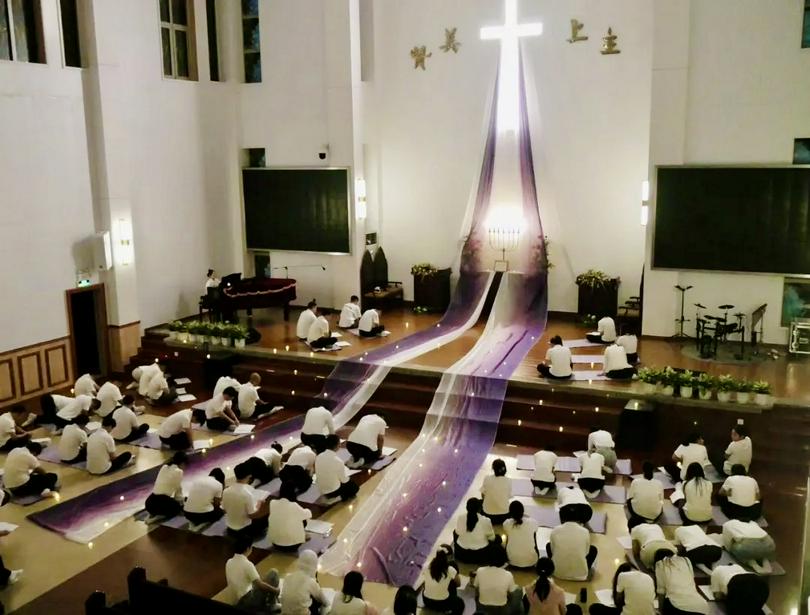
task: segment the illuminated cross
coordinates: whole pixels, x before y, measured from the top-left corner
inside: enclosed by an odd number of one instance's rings
[[[502,26],[482,28],[480,34],[482,40],[501,40],[501,52],[498,97],[498,115],[497,124],[499,132],[516,131],[519,125],[519,88],[518,81],[519,59],[519,38],[531,36],[538,36],[542,34],[542,23],[518,24],[517,15],[517,0],[505,0],[505,22]]]

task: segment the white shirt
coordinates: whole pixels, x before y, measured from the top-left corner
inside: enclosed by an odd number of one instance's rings
[[[701,527],[697,525],[678,526],[674,533],[675,541],[681,545],[687,552],[706,545],[713,546],[718,545],[710,539]]]
[[[491,606],[504,606],[507,604],[509,593],[517,587],[514,581],[513,575],[508,571],[501,568],[490,566],[485,566],[478,568],[473,584],[477,590],[478,596],[478,600],[482,605]]]
[[[311,324],[306,337],[307,342],[311,343],[325,337],[329,337],[330,330],[328,322],[324,316],[319,316]]]
[[[88,437],[84,429],[74,424],[69,424],[64,428],[58,444],[58,449],[61,461],[70,461],[76,458],[79,454],[83,446],[87,443]]]
[[[302,571],[297,570],[284,577],[280,599],[281,610],[284,615],[310,615],[310,607],[313,597],[323,605],[327,601],[316,579]]]
[[[332,615],[366,615],[367,611],[367,606],[364,600],[352,596],[349,601],[345,601],[344,596],[341,592],[337,592],[334,598],[329,614]]]
[[[752,458],[752,442],[748,436],[740,440],[730,442],[725,452],[727,458],[724,463],[724,473],[729,474],[733,465],[740,464],[744,466],[747,472],[750,466]]]
[[[674,457],[681,459],[681,479],[685,479],[686,473],[689,466],[693,463],[698,463],[703,467],[710,465],[706,448],[704,445],[697,443],[691,443],[687,445],[681,445],[674,451]]]
[[[119,388],[113,382],[109,381],[101,386],[96,396],[101,405],[95,412],[100,416],[105,417],[110,414],[114,410],[118,403],[123,397]]]
[[[181,500],[183,495],[182,488],[183,471],[179,466],[167,464],[161,467],[155,482],[152,493],[156,495],[165,495],[177,500]]]
[[[597,326],[597,330],[601,335],[602,342],[613,342],[617,339],[615,321],[610,317],[606,316],[599,320]]]
[[[637,353],[638,338],[634,335],[630,334],[631,335],[622,335],[616,340],[616,344],[624,348],[626,354],[632,354]]]
[[[588,437],[588,450],[593,450],[597,448],[614,448],[615,446],[611,433],[605,430],[596,430],[598,431],[591,432]]]
[[[300,315],[297,323],[296,334],[299,339],[306,339],[311,326],[318,316],[310,309],[305,309]]]
[[[348,438],[348,442],[354,442],[365,446],[373,451],[378,450],[378,440],[379,436],[384,435],[387,425],[383,419],[377,414],[367,415],[362,417]]]
[[[379,326],[379,315],[377,311],[373,309],[365,310],[360,319],[359,326],[360,331],[370,332],[374,326]]]
[[[495,536],[491,521],[479,513],[477,522],[471,533],[467,531],[467,514],[462,514],[458,516],[455,529],[458,536],[457,543],[460,547],[470,550],[479,550],[488,546],[490,540],[494,540]]]
[[[361,311],[360,306],[352,302],[344,304],[341,310],[339,322],[339,326],[342,328],[352,327],[361,317]]]
[[[713,593],[723,596],[728,595],[728,585],[730,580],[735,576],[741,574],[747,574],[747,571],[738,564],[732,565],[723,565],[715,567],[712,571],[711,576],[710,587]]]
[[[721,489],[725,491],[730,503],[743,507],[754,506],[759,500],[758,494],[759,490],[757,481],[753,477],[747,476],[730,476],[724,482]]]
[[[637,570],[620,573],[617,579],[616,592],[624,595],[624,606],[620,615],[652,615],[656,612],[654,607],[655,595],[655,587],[653,578],[649,575]]]
[[[99,429],[88,437],[87,446],[87,470],[92,474],[103,474],[109,470],[111,466],[110,455],[115,453],[115,443],[111,434],[104,429]]]
[[[620,346],[614,344],[605,348],[604,357],[604,373],[608,373],[612,371],[626,369],[633,366],[628,363],[625,350]]]
[[[51,397],[57,410],[60,410],[72,402],[74,398],[67,396],[56,394],[51,394]]]
[[[537,522],[525,515],[521,524],[517,524],[514,519],[507,519],[503,524],[503,528],[507,537],[506,549],[509,563],[515,567],[526,568],[534,566],[538,559],[538,552],[536,546],[536,532],[538,528]]]
[[[532,475],[532,479],[537,481],[550,483],[555,482],[556,478],[554,473],[554,469],[558,458],[555,453],[548,451],[538,451],[534,456],[534,460],[535,468]]]
[[[192,409],[185,409],[174,413],[165,419],[158,428],[157,432],[160,437],[168,438],[179,433],[184,432],[191,426],[192,414]]]
[[[0,446],[5,445],[16,433],[16,424],[10,412],[0,414]]]
[[[448,567],[446,575],[437,581],[430,575],[429,568],[426,572],[424,578],[423,595],[430,600],[442,601],[449,598],[449,587],[458,574],[457,570],[452,567]]]
[[[711,503],[712,491],[712,483],[706,480],[701,480],[693,479],[683,484],[683,492],[686,500],[683,509],[689,519],[696,522],[703,522],[712,519],[712,507]]]
[[[589,571],[586,559],[591,545],[589,530],[577,523],[569,521],[554,528],[550,535],[550,542],[552,550],[552,557],[555,568],[555,576],[560,579],[582,581],[587,579]]]
[[[632,499],[632,508],[639,515],[647,519],[654,519],[658,517],[662,511],[664,496],[664,491],[662,483],[657,479],[647,479],[642,476],[632,480],[628,494],[628,499]]]
[[[314,434],[323,435],[335,434],[335,429],[333,415],[327,408],[320,406],[311,408],[307,411],[302,429],[302,434],[312,435]]]
[[[169,386],[164,374],[162,372],[151,378],[147,387],[146,396],[153,400],[159,399],[163,394],[165,392],[169,390]]]
[[[213,503],[215,499],[221,499],[223,494],[223,487],[221,483],[211,476],[205,476],[194,481],[189,488],[186,501],[184,508],[185,512],[198,513],[202,513],[211,512],[214,508]]]
[[[135,371],[139,370],[138,381],[138,391],[140,395],[145,396],[148,390],[149,384],[155,376],[162,373],[162,371],[157,363],[153,363],[139,367],[133,371],[133,375],[135,375]]]
[[[71,421],[84,412],[89,411],[93,398],[88,395],[79,395],[57,412],[57,416],[66,421]]]
[[[241,391],[241,383],[237,380],[233,378],[226,376],[221,376],[217,381],[214,388],[213,395],[215,397],[222,393],[226,388],[231,387],[235,388],[237,391]]]
[[[582,490],[578,487],[572,488],[563,488],[559,490],[557,499],[560,508],[568,505],[577,504],[589,504]]]
[[[333,450],[326,450],[317,456],[315,463],[316,483],[319,489],[322,494],[329,494],[334,492],[340,488],[341,484],[348,481],[347,469],[344,463]]]
[[[512,489],[511,479],[506,476],[487,475],[484,479],[481,491],[483,499],[483,510],[486,514],[495,515],[500,515],[508,512]]]
[[[657,563],[655,569],[656,582],[658,594],[667,597],[674,607],[683,611],[704,614],[709,614],[709,608],[705,599],[698,593],[695,583],[693,569],[691,563],[687,558],[679,556],[673,556]]]
[[[272,467],[275,474],[277,474],[281,468],[282,454],[271,448],[261,448],[252,455],[260,459],[268,466]]]
[[[121,440],[130,436],[130,434],[140,426],[136,415],[132,408],[126,406],[122,406],[114,410],[112,417],[117,422],[111,433],[112,437],[117,440]]]
[[[206,419],[209,419],[224,416],[226,408],[230,409],[233,401],[224,399],[224,394],[220,393],[207,402],[205,412]]]
[[[592,453],[584,455],[580,460],[582,467],[581,478],[593,478],[600,479],[604,478],[603,472],[603,468],[605,464],[604,457],[599,453]]]
[[[677,551],[672,544],[668,542],[661,527],[655,524],[641,523],[633,528],[630,533],[632,541],[639,545],[639,555],[644,566],[648,567],[652,567],[654,560],[655,553],[660,549],[665,548],[669,548],[673,553]]]
[[[256,512],[257,506],[255,491],[247,485],[242,483],[236,483],[224,489],[222,496],[221,508],[225,511],[227,527],[233,530],[240,530],[251,525],[251,520],[250,515]]]
[[[304,522],[312,518],[311,511],[302,507],[298,504],[285,499],[278,499],[270,501],[270,511],[268,537],[273,544],[281,546],[288,546],[305,543],[306,539]]]
[[[311,474],[313,473],[317,456],[313,450],[308,446],[300,446],[293,450],[288,458],[286,465],[290,465],[303,467]]]
[[[230,558],[226,563],[225,571],[226,575],[227,585],[236,601],[240,599],[252,589],[254,581],[260,580],[260,576],[254,564],[244,555],[240,553]]]
[[[207,278],[205,285],[206,293],[208,288],[217,287],[219,286],[221,282],[218,278],[214,277],[212,278]]]
[[[248,381],[247,383],[242,384],[238,391],[238,406],[240,414],[244,419],[250,417],[255,413],[256,404],[259,399],[259,388]]]
[[[40,466],[38,459],[26,448],[21,447],[14,449],[7,454],[6,461],[4,466],[3,483],[6,488],[11,489],[22,486],[28,482],[31,472]]]
[[[90,374],[84,374],[78,378],[74,385],[74,396],[85,395],[93,396],[98,389],[97,385]]]
[[[549,366],[550,374],[556,377],[569,377],[572,373],[571,361],[572,363],[571,353],[570,349],[562,345],[555,345],[548,349],[545,358],[546,362]]]
[[[751,539],[755,540],[764,538],[768,536],[767,532],[763,529],[754,521],[746,522],[739,520],[731,520],[723,524],[722,530],[723,542],[726,549],[730,547],[733,542],[747,539]]]

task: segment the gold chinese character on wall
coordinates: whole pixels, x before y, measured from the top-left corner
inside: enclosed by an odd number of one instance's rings
[[[425,63],[426,59],[432,57],[432,53],[427,53],[426,46],[422,45],[423,46],[414,46],[410,52],[410,56],[414,62],[414,69],[419,69],[426,70],[426,66]]]
[[[571,31],[571,36],[566,41],[570,43],[574,43],[583,41],[587,41],[589,38],[588,36],[582,35],[580,33],[584,27],[583,23],[576,19],[570,19]]]

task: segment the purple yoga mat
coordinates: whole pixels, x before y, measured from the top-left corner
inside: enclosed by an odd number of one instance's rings
[[[512,497],[532,497],[534,493],[534,487],[529,478],[511,478],[512,488]]]
[[[564,340],[562,345],[569,348],[599,347],[604,347],[605,344],[590,342],[589,340],[582,338],[584,339]]]
[[[662,483],[664,490],[675,489],[675,484],[669,475],[663,472],[654,472],[654,479],[658,480]],[[641,478],[644,476],[641,474],[632,474],[631,479]]]
[[[555,528],[561,524],[559,513],[554,507],[542,507],[530,504],[524,505],[526,515],[534,519],[540,527]],[[586,525],[591,532],[601,534],[606,534],[607,516],[603,513],[594,511],[590,521]]]
[[[129,445],[141,447],[156,450],[161,450],[163,446],[156,431],[154,432],[149,432],[139,439],[129,442]]]
[[[12,493],[9,502],[24,506],[29,506],[38,502],[44,499],[41,495],[33,495],[21,497],[15,496]],[[2,479],[0,475],[0,489],[5,488]]]
[[[622,505],[626,503],[626,492],[624,486],[614,485],[605,485],[597,497],[588,500],[592,502],[598,502],[616,504]],[[574,483],[564,482],[557,482],[557,490],[575,485]]]
[[[44,461],[68,466],[86,471],[87,467],[86,461],[82,461],[74,464],[68,464],[61,459],[59,454],[58,447],[54,445],[52,445],[42,451],[38,458]]]

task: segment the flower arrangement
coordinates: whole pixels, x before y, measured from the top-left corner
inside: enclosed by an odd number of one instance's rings
[[[757,394],[762,394],[769,395],[771,392],[771,386],[768,382],[764,381],[756,381],[751,384],[751,391]]]
[[[710,400],[715,390],[719,402],[729,402],[734,394],[738,403],[754,403],[764,406],[772,404],[771,391],[771,385],[765,381],[751,381],[744,379],[738,379],[728,374],[722,375],[718,377],[703,373],[698,376],[688,370],[680,371],[668,366],[662,369],[658,369],[651,367],[645,367],[638,370],[638,379],[644,386],[643,392],[654,393],[657,387],[661,387],[661,393],[665,395],[673,395],[677,386],[681,398],[691,398],[696,388],[700,400]]]
[[[606,287],[611,284],[615,283],[613,278],[612,278],[605,273],[598,270],[590,269],[576,277],[575,282],[578,286],[583,286],[591,288]]]
[[[697,379],[697,385],[699,398],[703,400],[707,400],[711,399],[714,390],[717,386],[717,378],[706,373],[702,373]]]
[[[596,326],[598,321],[597,316],[593,314],[588,314],[583,316],[581,320],[582,324],[588,327],[592,328]]]
[[[698,380],[692,372],[688,370],[677,373],[677,377],[679,389],[679,393],[682,398],[691,398]]]
[[[437,268],[429,263],[419,263],[411,266],[411,273],[414,277],[422,279],[423,278],[430,277],[436,274]]]

